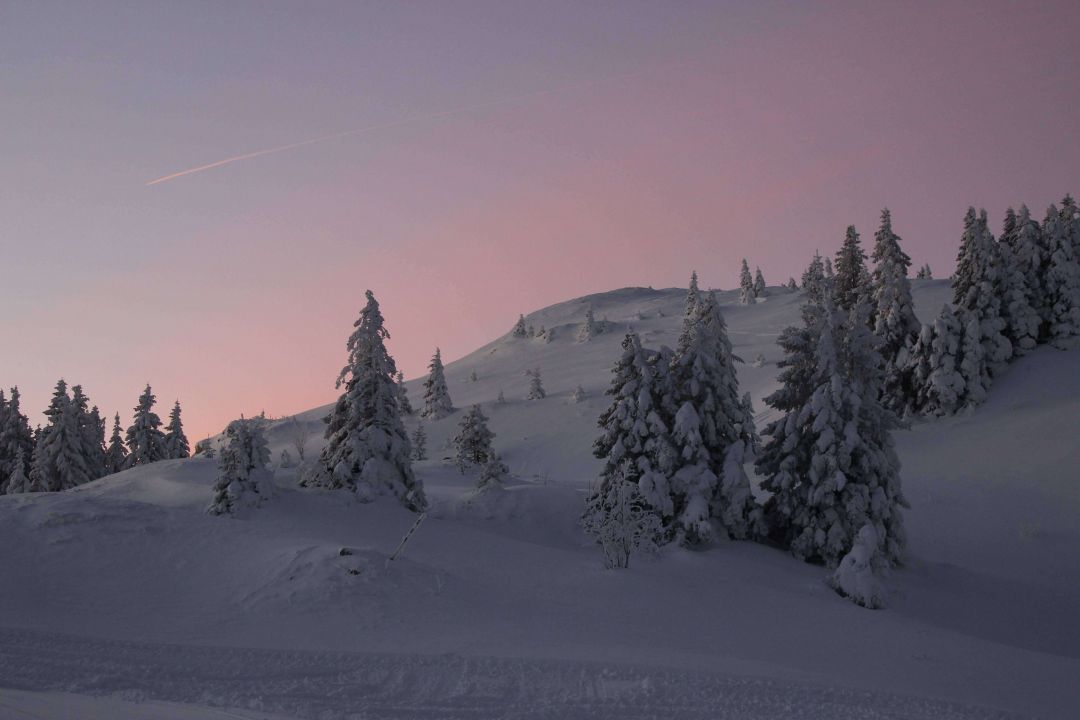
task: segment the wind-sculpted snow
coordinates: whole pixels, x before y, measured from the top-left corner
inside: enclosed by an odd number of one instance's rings
[[[312,652],[137,643],[85,639],[72,636],[0,629],[0,675],[8,688],[114,697],[130,701],[186,703],[209,708],[236,709],[246,717],[260,717],[261,713],[319,720],[429,718],[480,720],[484,718],[568,720],[578,718],[622,720],[669,717],[691,720],[815,719],[1004,720],[1020,716],[944,701],[835,687],[629,665],[517,658]],[[0,689],[0,713],[5,707],[4,692]]]

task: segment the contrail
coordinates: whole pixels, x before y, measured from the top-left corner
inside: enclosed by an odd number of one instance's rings
[[[393,128],[421,121],[437,119],[455,115],[468,113],[495,106],[519,102],[534,98],[578,89],[601,83],[640,76],[650,71],[643,71],[634,73],[607,77],[552,89],[545,89],[505,98],[429,113],[416,114],[395,120],[317,137],[290,144],[263,149],[231,157],[166,175],[146,182],[144,186],[152,186],[182,177],[246,160],[299,148],[328,141],[375,131]],[[700,64],[696,62],[686,62],[652,69],[656,70],[666,70]]]

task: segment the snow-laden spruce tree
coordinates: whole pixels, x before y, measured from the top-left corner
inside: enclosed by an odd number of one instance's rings
[[[949,304],[945,304],[933,324],[923,327],[913,353],[913,376],[917,385],[917,406],[922,413],[933,416],[952,415],[960,408],[966,395],[966,387],[964,379],[960,372],[960,355],[963,327]]]
[[[698,284],[698,277],[696,271],[692,271],[689,284],[685,305],[685,316],[689,317],[696,313],[700,300],[700,292]]]
[[[1027,267],[1029,260],[1018,254],[1020,247],[1020,220],[1013,209],[1008,208],[1004,222],[1002,235],[998,243],[997,252],[1000,262],[1000,276],[1001,310],[1004,323],[1004,334],[1010,341],[1014,355],[1023,355],[1035,347],[1038,338],[1041,319],[1035,307],[1036,294],[1028,284]]]
[[[114,423],[108,446],[105,455],[105,470],[106,474],[113,474],[119,472],[124,469],[126,460],[128,453],[127,449],[123,442],[119,414],[114,415]]]
[[[471,467],[484,465],[493,451],[491,443],[495,435],[488,427],[487,422],[488,418],[483,414],[481,406],[477,404],[464,413],[460,423],[457,435],[452,439],[452,444],[455,449],[455,461],[462,474]]]
[[[16,470],[17,458],[22,457],[22,470],[24,475],[28,477],[30,470],[29,462],[33,454],[34,442],[27,416],[21,412],[21,397],[18,387],[12,387],[10,398],[7,402],[2,423],[0,425],[0,474],[0,478],[6,479]]]
[[[127,429],[125,443],[129,452],[125,462],[125,469],[159,461],[168,458],[165,443],[165,434],[160,430],[161,422],[159,417],[152,409],[156,400],[148,383],[134,410],[133,424]]]
[[[768,506],[773,535],[801,559],[835,567],[852,548],[858,531],[869,522],[878,533],[877,553],[881,564],[892,565],[901,561],[905,541],[900,508],[907,505],[900,488],[899,465],[889,430],[896,424],[895,416],[880,405],[881,360],[875,349],[876,341],[868,327],[869,303],[864,297],[847,314],[835,306],[828,294],[817,318],[810,397],[806,402],[769,426],[768,433],[780,427],[781,433],[771,436],[758,467],[767,475],[762,487],[772,493]]]
[[[843,243],[836,254],[834,285],[834,297],[837,307],[847,312],[858,303],[859,299],[868,294],[867,281],[869,274],[865,264],[866,256],[862,248],[859,235],[854,226],[848,226]]]
[[[423,419],[438,420],[451,414],[455,410],[448,391],[440,349],[436,348],[435,354],[429,364],[429,376],[424,382],[424,405],[420,414]]]
[[[524,317],[521,313],[511,333],[513,338],[523,338],[527,337],[527,329]]]
[[[819,252],[815,250],[814,255],[810,264],[804,272],[802,278],[802,288],[806,293],[810,300],[814,302],[820,302],[826,279],[823,260]]]
[[[262,476],[270,460],[270,455],[264,433],[264,422],[257,418],[249,420],[243,418],[230,422],[225,431],[225,441],[219,455],[219,475],[214,487],[214,497],[207,513],[216,515],[233,514],[242,506],[256,502],[260,494]]]
[[[1059,216],[1064,228],[1066,236],[1070,238],[1074,257],[1080,259],[1080,207],[1075,199],[1070,194],[1066,194],[1062,201],[1062,205]]]
[[[665,419],[670,410],[662,406],[664,398],[670,395],[669,382],[671,352],[656,352],[645,349],[636,334],[632,331],[622,340],[622,354],[611,372],[611,384],[605,393],[612,402],[599,418],[600,435],[593,446],[593,455],[605,462],[585,510],[585,526],[594,529],[605,524],[612,500],[617,495],[619,483],[629,483],[638,488],[651,512],[666,522],[674,516],[670,479],[675,460],[675,451],[671,443],[671,430]]]
[[[104,476],[104,425],[97,407],[88,410],[89,400],[83,391],[81,385],[73,385],[71,401],[75,418],[75,422],[81,439],[83,458],[89,480],[94,480]]]
[[[1039,330],[1035,336],[1036,342],[1043,342],[1047,336],[1048,313],[1043,272],[1048,259],[1042,231],[1037,221],[1031,218],[1030,212],[1026,205],[1022,205],[1015,218],[1015,226],[1013,230],[1004,232],[1001,241],[1009,245],[1011,257],[1016,269],[1023,273],[1029,294],[1030,305],[1039,319]]]
[[[963,236],[957,260],[957,267],[953,282],[954,304],[958,310],[966,310],[978,320],[986,374],[983,384],[989,388],[990,379],[1001,372],[1012,355],[1011,344],[1004,334],[1005,324],[1001,309],[1003,293],[1001,263],[997,244],[989,230],[985,210],[978,215],[971,206],[965,215]]]
[[[164,441],[166,454],[169,459],[182,459],[190,457],[190,449],[189,442],[184,432],[181,417],[181,406],[177,399],[170,413],[169,423],[166,428],[166,433]]]
[[[789,279],[785,285],[785,288],[790,291],[797,291],[799,287],[794,277],[789,277]]]
[[[419,423],[411,436],[412,454],[413,459],[417,461],[422,461],[427,459],[426,447],[427,441],[427,436],[422,423]]]
[[[57,384],[49,406],[45,413],[48,422],[36,444],[30,478],[32,491],[58,492],[86,483],[91,479],[87,468],[83,438],[79,425],[79,412],[67,392],[66,382],[61,379]]]
[[[31,484],[26,471],[27,462],[22,448],[20,447],[17,451],[10,465],[12,470],[6,477],[2,488],[0,494],[17,494],[26,493],[31,491]]]
[[[835,278],[835,274],[833,264],[831,258],[825,256],[824,263],[824,276],[826,280],[831,281]]]
[[[964,391],[961,401],[961,407],[973,407],[984,402],[988,394],[991,383],[986,363],[984,326],[975,312],[961,308],[957,313],[957,319],[960,325],[960,347],[957,365],[964,384]]]
[[[766,293],[766,284],[760,267],[756,267],[753,286],[755,297],[764,297]]]
[[[726,325],[713,293],[706,293],[696,316],[686,321],[672,361],[671,378],[672,387],[671,406],[676,409],[670,432],[677,457],[676,468],[671,478],[676,537],[682,543],[695,545],[711,540],[714,519],[731,538],[746,538],[753,501],[747,477],[740,464],[728,463],[726,455],[733,444],[744,438],[741,431],[745,417],[734,367],[735,360],[726,330]]]
[[[571,398],[572,402],[577,403],[581,403],[587,398],[587,394],[583,387],[579,384],[572,393]]]
[[[586,309],[584,322],[582,323],[577,340],[579,342],[587,342],[598,334],[598,328],[594,316],[592,307],[591,306]]]
[[[366,293],[367,302],[347,342],[348,360],[338,377],[336,387],[345,389],[327,418],[326,443],[315,467],[304,484],[334,489],[345,488],[353,491],[362,502],[368,502],[388,490],[406,507],[415,511],[425,509],[426,501],[422,484],[413,474],[411,463],[411,447],[400,415],[395,363],[387,351],[383,340],[389,337],[378,303],[369,289]]]
[[[918,337],[920,323],[916,317],[907,273],[911,260],[900,246],[900,239],[892,229],[890,212],[886,207],[881,214],[881,224],[875,235],[875,243],[872,255],[875,266],[872,276],[872,300],[874,311],[874,333],[879,341],[879,351],[883,359],[882,401],[885,406],[901,416],[914,406],[917,391],[912,382],[910,351]]]
[[[1052,204],[1047,212],[1043,225],[1043,230],[1048,258],[1044,270],[1044,282],[1048,339],[1055,347],[1066,348],[1068,339],[1080,333],[1080,264],[1075,256],[1067,220]]]
[[[740,273],[740,304],[751,304],[755,302],[756,294],[754,288],[754,281],[745,258],[743,258]]]
[[[410,416],[415,412],[410,401],[402,372],[398,371],[395,377],[395,381],[398,388],[398,398],[399,409],[402,416]]]
[[[530,371],[526,371],[530,379],[529,391],[527,397],[528,400],[538,400],[546,398],[546,392],[543,386],[542,381],[540,368],[538,367]]]

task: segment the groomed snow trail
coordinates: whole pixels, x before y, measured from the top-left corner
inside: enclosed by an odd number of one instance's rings
[[[69,693],[139,702],[184,703],[207,708],[237,709],[240,717],[281,716],[327,720],[370,718],[677,718],[864,719],[987,719],[1020,717],[995,711],[935,700],[846,689],[611,664],[445,655],[435,656],[289,651],[124,642],[0,628],[0,677],[4,686],[22,691]],[[25,693],[7,698],[0,689],[0,715],[16,706]]]

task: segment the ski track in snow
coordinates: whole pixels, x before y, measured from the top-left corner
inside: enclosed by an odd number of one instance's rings
[[[124,642],[0,628],[0,677],[3,685],[17,690],[117,698],[129,702],[184,703],[227,711],[234,707],[245,718],[281,716],[325,720],[361,718],[603,718],[622,719],[668,717],[689,718],[854,719],[1006,719],[1020,716],[943,701],[840,688],[778,683],[773,681],[609,664],[445,655],[430,656],[272,650]],[[16,710],[21,696],[7,699],[0,689],[0,716]]]

